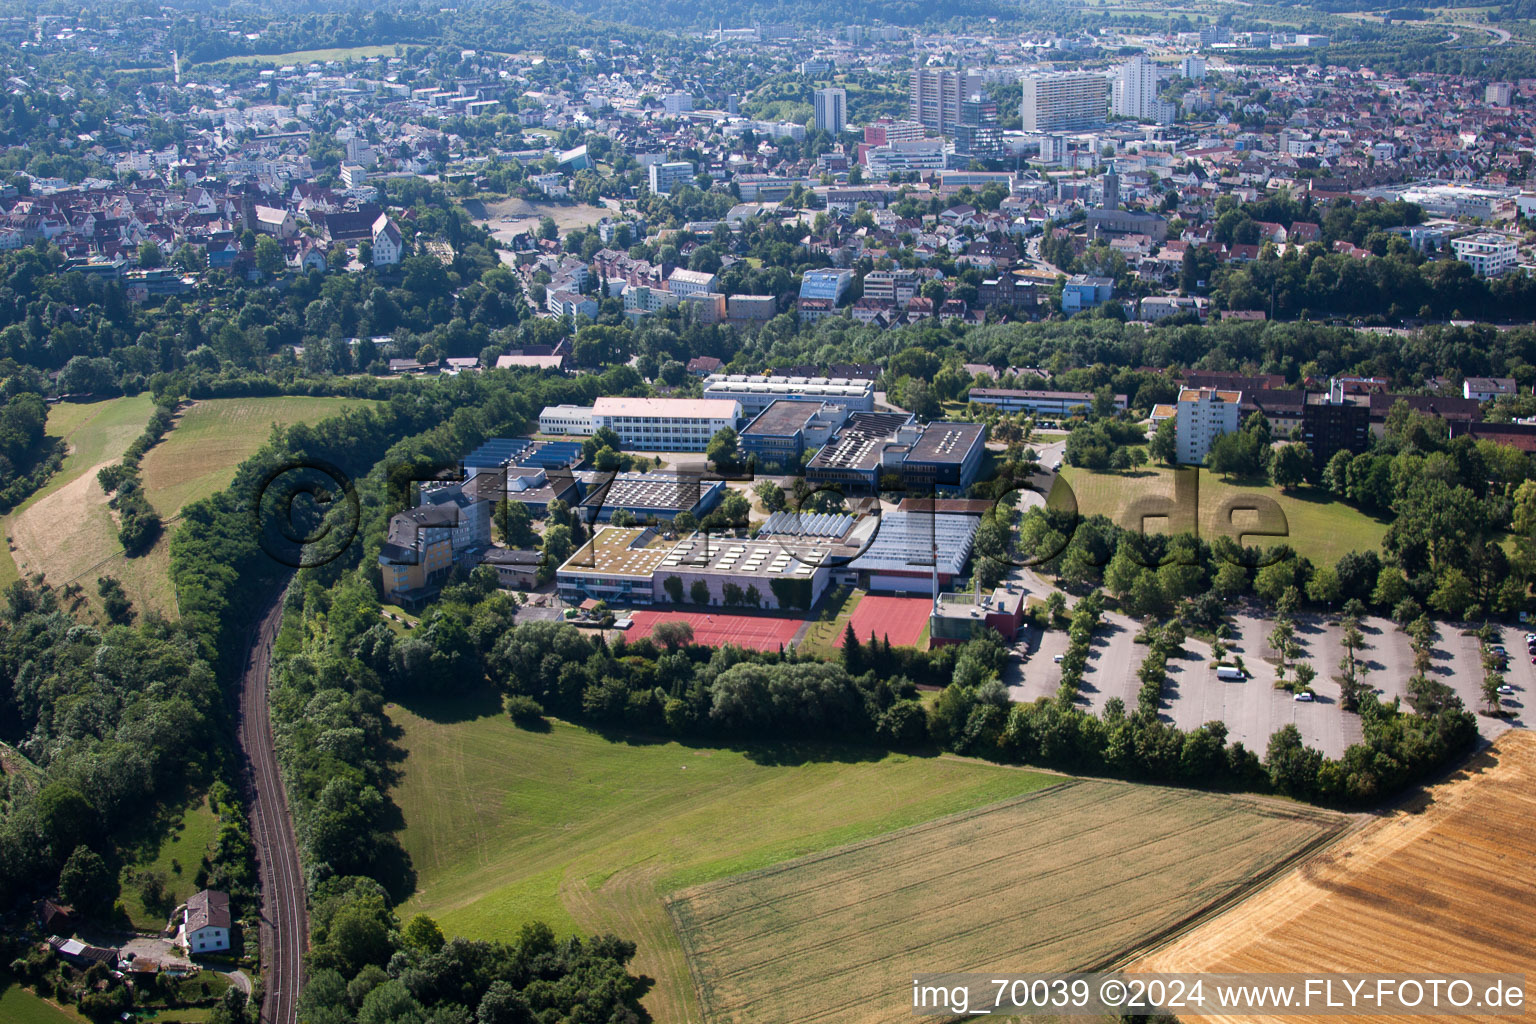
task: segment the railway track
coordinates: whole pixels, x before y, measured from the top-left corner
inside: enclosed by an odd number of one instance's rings
[[[249,641],[239,703],[238,738],[244,758],[244,775],[261,886],[260,937],[264,975],[264,995],[260,1019],[263,1024],[296,1024],[297,1001],[302,982],[302,956],[307,943],[307,915],[305,886],[283,785],[275,754],[268,701],[271,650],[281,622],[282,591],[271,599]]]

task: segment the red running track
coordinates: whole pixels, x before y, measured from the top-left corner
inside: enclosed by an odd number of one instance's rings
[[[781,645],[787,648],[790,641],[804,623],[803,619],[707,612],[637,610],[631,615],[634,624],[628,634],[637,638],[648,637],[658,623],[670,621],[685,621],[693,627],[695,643],[713,646],[731,645],[763,651],[777,651]]]
[[[888,639],[893,646],[915,646],[929,620],[932,603],[929,599],[866,595],[859,602],[850,620],[855,635],[861,643],[868,643],[872,633],[878,641]]]

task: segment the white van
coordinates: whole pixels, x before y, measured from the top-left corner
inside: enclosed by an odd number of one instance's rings
[[[1231,666],[1218,666],[1216,670],[1217,678],[1222,681],[1236,681],[1240,682],[1244,680],[1244,674],[1241,669]]]

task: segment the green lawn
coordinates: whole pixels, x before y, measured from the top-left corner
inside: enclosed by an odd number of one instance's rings
[[[262,397],[201,400],[183,409],[170,433],[145,456],[142,467],[146,497],[163,517],[174,516],[183,506],[227,487],[238,466],[269,440],[272,426],[320,422],[359,402],[355,399],[322,397]]]
[[[652,741],[615,742],[576,726],[555,721],[547,733],[521,731],[501,716],[463,707],[392,708],[391,718],[403,731],[402,781],[393,794],[407,822],[403,839],[418,875],[418,892],[400,911],[406,916],[421,910],[437,918],[447,934],[487,938],[513,937],[524,922],[542,919],[563,934],[612,932],[639,943],[636,969],[658,979],[648,1004],[656,1020],[699,1021],[700,1013],[679,941],[661,900],[666,893],[873,836],[1040,788],[1053,780],[1041,774],[950,758],[887,755],[861,750],[780,746],[731,751]]]
[[[1284,513],[1288,534],[1285,538],[1249,537],[1246,542],[1257,547],[1286,542],[1314,562],[1331,564],[1350,551],[1379,550],[1388,525],[1332,498],[1325,491],[1305,486],[1288,493],[1270,485],[1243,486],[1202,470],[1199,475],[1198,496],[1199,521],[1202,538],[1215,539],[1223,503],[1230,498],[1261,496],[1273,499]],[[1097,472],[1065,465],[1059,477],[1071,487],[1083,514],[1104,514],[1118,523],[1131,502],[1148,495],[1174,496],[1173,469],[1152,467],[1130,472]],[[1253,514],[1237,512],[1231,521],[1238,530],[1257,522]],[[1062,497],[1053,493],[1053,506]]]
[[[67,1010],[37,996],[17,983],[8,975],[0,973],[0,1022],[7,1024],[79,1024],[86,1019],[73,1010]]]
[[[231,57],[214,63],[246,64],[255,63],[270,63],[275,65],[302,64],[314,62],[357,60],[378,56],[383,57],[394,56],[395,45],[365,45],[353,47],[314,49],[267,55],[260,54]]]
[[[173,907],[183,902],[197,890],[193,882],[202,858],[216,839],[219,821],[206,800],[202,798],[182,812],[163,833],[157,849],[144,851],[143,855],[125,865],[121,880],[121,900],[134,927],[139,930],[157,931],[166,925],[166,916],[145,906],[142,879],[145,874],[157,875],[165,888],[167,906]]]

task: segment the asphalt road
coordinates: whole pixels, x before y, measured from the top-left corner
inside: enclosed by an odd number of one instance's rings
[[[302,984],[302,957],[307,941],[307,915],[305,887],[283,786],[275,755],[268,700],[271,649],[281,622],[282,594],[274,595],[250,641],[240,699],[238,737],[244,760],[244,774],[261,885],[260,940],[265,974],[261,1024],[295,1024],[298,994]]]

